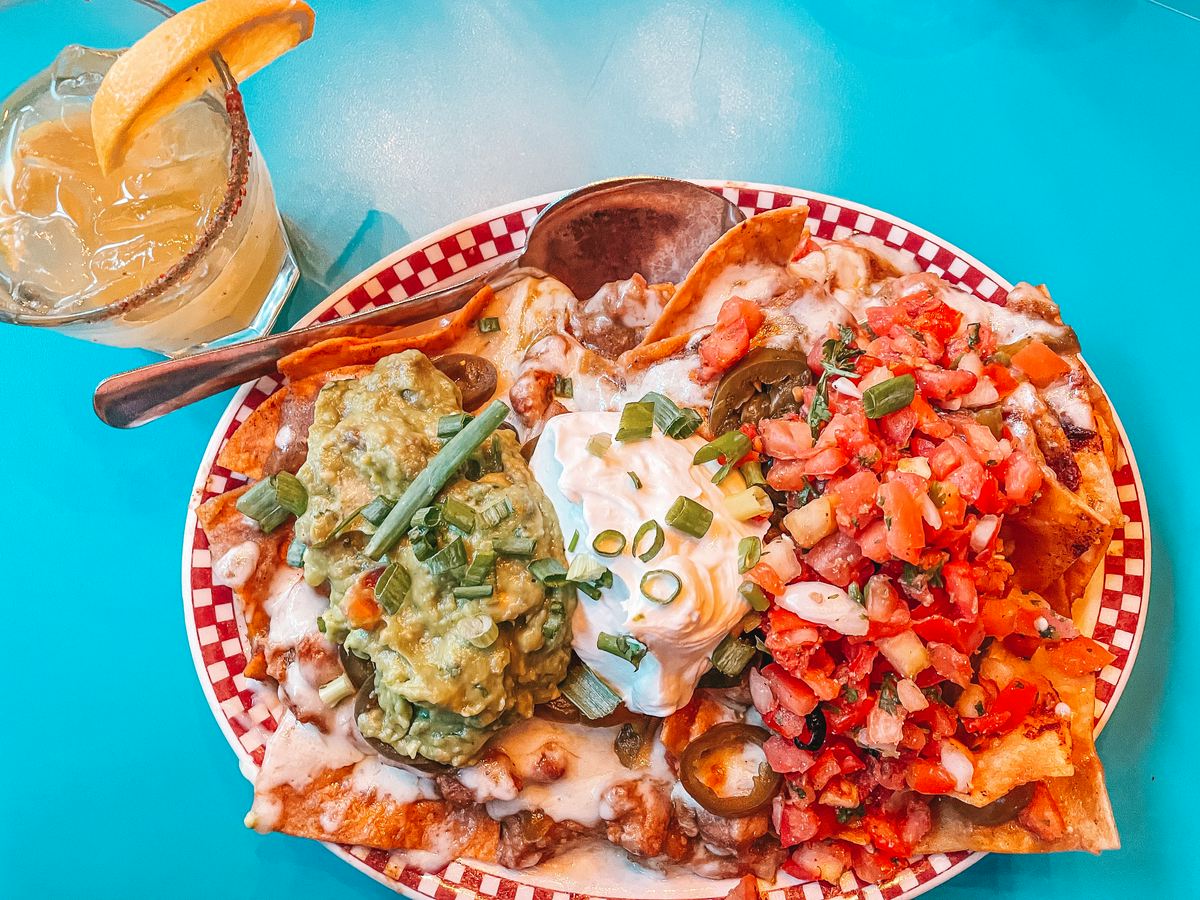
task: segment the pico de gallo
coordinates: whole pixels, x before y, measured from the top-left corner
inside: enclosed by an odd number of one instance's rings
[[[752,447],[741,461],[745,470],[762,472],[782,515],[780,538],[745,575],[770,601],[761,624],[763,661],[748,673],[752,701],[772,734],[763,745],[769,764],[785,783],[773,806],[773,825],[791,855],[783,867],[797,877],[835,882],[850,867],[865,881],[879,882],[904,863],[932,827],[931,798],[970,792],[976,753],[1017,728],[1031,714],[1069,716],[1048,680],[1036,677],[1001,678],[979,659],[993,643],[1025,660],[1044,647],[1052,664],[1073,675],[1097,671],[1113,657],[1037,596],[1011,588],[1013,569],[1004,557],[1001,529],[1005,516],[1035,501],[1050,474],[1007,428],[1001,404],[1023,381],[1044,388],[1070,368],[1060,356],[1037,339],[1002,348],[986,322],[970,321],[919,283],[892,302],[866,309],[865,320],[841,326],[810,349],[806,384],[794,388],[794,410],[739,425]],[[715,327],[701,343],[699,381],[723,378],[749,353],[764,315],[755,304],[736,299],[726,302]],[[1049,840],[1064,824],[1045,785],[1037,785],[1020,815],[1022,824]],[[831,586],[824,610],[790,601],[787,585],[815,581]]]

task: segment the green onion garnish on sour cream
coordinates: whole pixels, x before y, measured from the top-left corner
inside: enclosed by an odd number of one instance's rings
[[[711,525],[713,518],[713,512],[694,500],[680,495],[674,502],[668,511],[665,517],[667,524],[679,530],[696,538],[703,538]]]
[[[651,437],[654,423],[654,403],[629,402],[623,407],[619,427],[615,435],[615,440],[619,442],[630,442],[642,440]]]
[[[597,649],[624,659],[630,662],[636,671],[647,652],[647,645],[628,635],[617,635],[601,632],[597,638]]]

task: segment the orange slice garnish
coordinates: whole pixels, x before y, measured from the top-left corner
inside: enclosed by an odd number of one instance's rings
[[[93,100],[90,119],[100,168],[105,171],[118,164],[137,135],[171,110],[195,98],[221,82],[211,55],[219,53],[237,81],[243,80],[311,36],[314,22],[314,11],[301,0],[205,0],[165,20],[121,55],[107,72]]]

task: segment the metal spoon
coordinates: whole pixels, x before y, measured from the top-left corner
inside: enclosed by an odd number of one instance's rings
[[[533,272],[555,276],[581,298],[588,298],[603,284],[639,273],[652,282],[678,282],[717,237],[745,218],[739,209],[722,197],[690,182],[658,177],[633,177],[596,182],[571,192],[544,209],[531,226],[523,253],[465,282],[323,324],[318,324],[132,370],[104,380],[95,391],[94,408],[101,421],[118,428],[134,427],[249,380],[274,373],[277,359],[318,341],[356,334],[357,325],[405,326],[441,316],[461,307],[484,283],[500,289]]]

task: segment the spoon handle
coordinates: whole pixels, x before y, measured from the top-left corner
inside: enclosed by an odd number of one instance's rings
[[[465,282],[352,315],[330,323],[321,323],[142,367],[106,378],[96,389],[92,404],[100,420],[119,429],[139,426],[185,406],[258,377],[275,373],[278,358],[331,337],[361,336],[360,325],[407,326],[446,314],[460,307],[487,282],[499,288],[530,271],[517,268],[518,258],[504,262]]]

